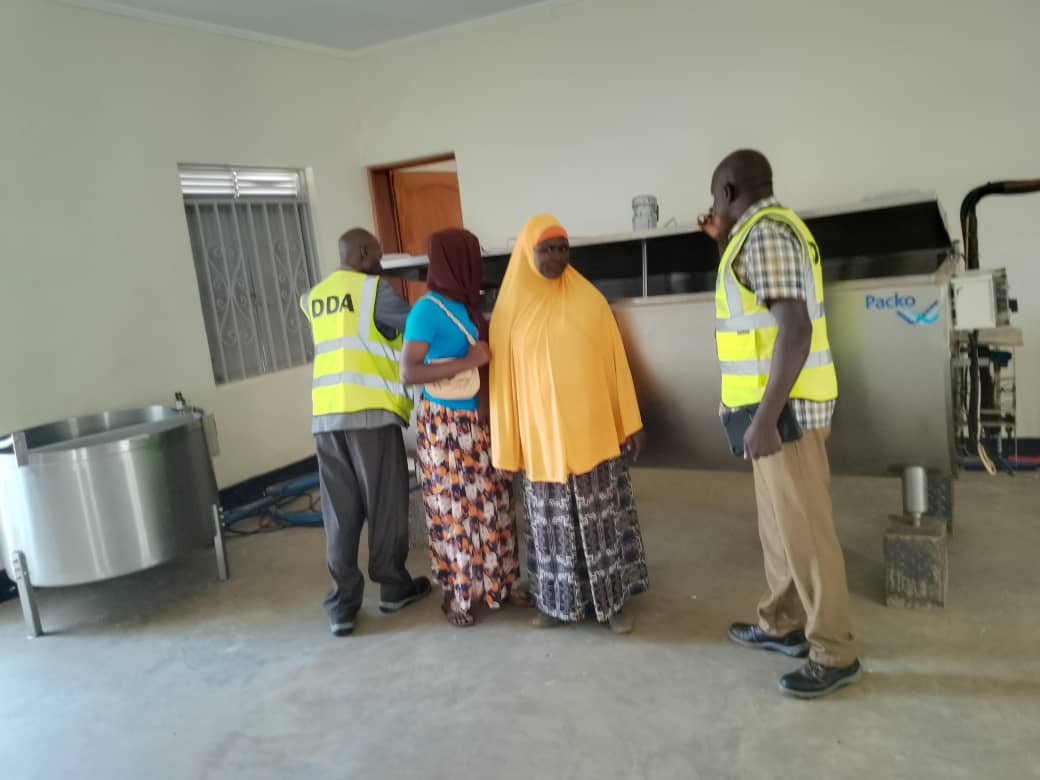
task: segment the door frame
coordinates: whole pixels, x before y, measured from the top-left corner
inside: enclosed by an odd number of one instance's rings
[[[443,162],[457,162],[454,152],[445,152],[439,154],[375,166],[367,167],[374,228],[385,253],[390,254],[400,253],[402,245],[399,222],[392,181],[392,173],[399,170]]]

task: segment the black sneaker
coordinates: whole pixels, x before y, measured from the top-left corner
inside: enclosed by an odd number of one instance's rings
[[[343,620],[345,621],[334,622],[330,624],[330,629],[333,635],[337,637],[346,637],[353,633],[356,626],[356,619]]]
[[[802,658],[808,655],[810,647],[803,630],[797,630],[780,637],[774,637],[767,634],[758,626],[744,623],[734,623],[729,630],[729,636],[732,641],[742,646],[761,649],[780,653],[787,656]]]
[[[412,579],[412,593],[399,600],[391,602],[387,601],[381,601],[379,605],[380,611],[384,613],[391,613],[396,612],[424,598],[430,594],[432,590],[430,580],[426,577],[417,577]]]
[[[825,666],[809,660],[801,669],[783,676],[778,683],[782,693],[798,698],[809,699],[822,697],[858,681],[862,673],[858,659],[848,666],[839,668]]]

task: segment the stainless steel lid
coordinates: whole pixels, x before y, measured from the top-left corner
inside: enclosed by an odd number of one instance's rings
[[[153,406],[135,409],[114,411],[66,419],[35,427],[0,438],[0,453],[13,452],[19,439],[24,440],[24,454],[30,463],[51,461],[57,459],[80,458],[107,452],[118,452],[153,444],[165,435],[175,435],[180,429],[201,424],[199,416],[190,411],[181,411],[161,406]]]

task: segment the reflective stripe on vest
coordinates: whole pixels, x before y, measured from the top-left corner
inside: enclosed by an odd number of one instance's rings
[[[312,327],[315,351],[312,391],[312,411],[315,416],[353,413],[370,410],[386,410],[407,421],[411,413],[412,401],[407,388],[400,381],[399,360],[403,337],[387,339],[376,329],[374,316],[379,277],[340,269],[301,298],[301,305]]]
[[[738,376],[757,376],[761,375],[768,376],[771,366],[771,360],[757,359],[753,360],[742,360],[726,361],[726,373]],[[821,368],[833,363],[830,351],[826,351],[810,353],[803,368]]]
[[[818,401],[837,399],[837,384],[826,326],[822,272],[819,250],[810,231],[792,211],[777,207],[767,207],[756,212],[730,240],[719,266],[716,288],[716,343],[722,376],[722,403],[729,408],[760,403],[769,379],[773,350],[778,332],[776,320],[768,308],[758,303],[753,292],[740,282],[732,268],[754,226],[763,219],[770,219],[787,226],[798,239],[802,252],[802,274],[808,312],[812,325],[810,353],[792,390],[790,397]]]

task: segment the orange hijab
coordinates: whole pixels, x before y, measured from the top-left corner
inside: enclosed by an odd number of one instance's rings
[[[642,427],[633,381],[616,321],[603,295],[572,266],[558,279],[543,278],[535,266],[534,248],[546,234],[566,235],[555,218],[544,214],[529,220],[515,246],[493,312],[490,327],[490,399],[493,464],[506,471],[524,471],[531,481],[565,483],[570,476],[587,473],[603,462],[620,456],[620,445]]]

